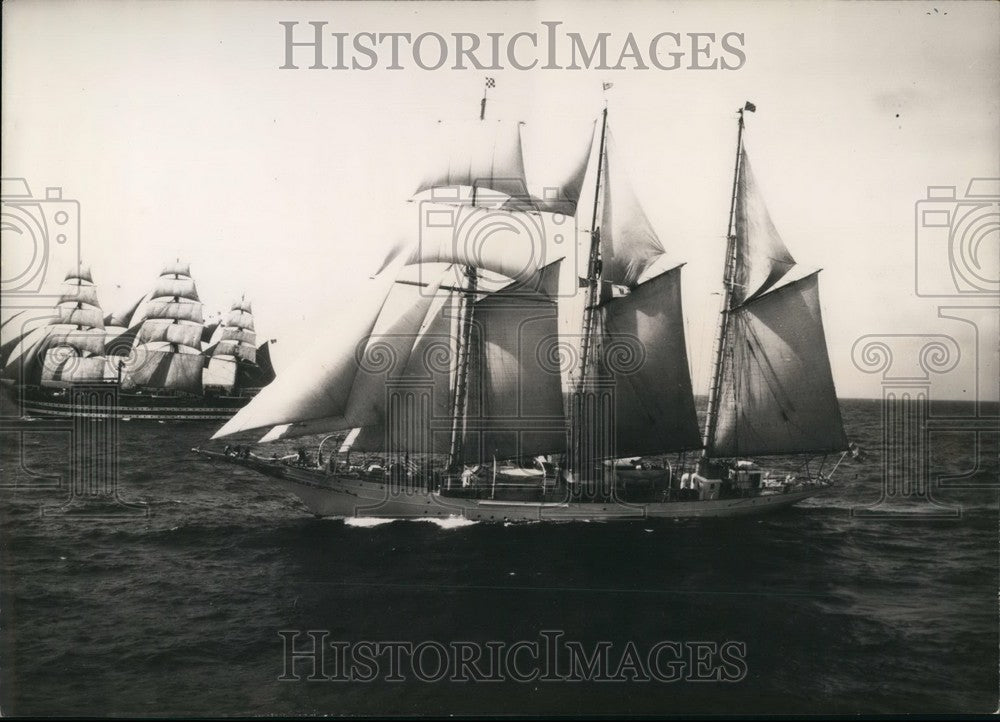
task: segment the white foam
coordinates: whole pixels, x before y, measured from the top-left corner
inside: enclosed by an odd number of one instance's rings
[[[344,520],[345,525],[354,527],[365,528],[370,528],[394,522],[398,520],[392,518],[376,517],[351,517]]]
[[[415,521],[430,522],[446,530],[466,527],[472,525],[479,523],[479,522],[462,517],[456,516],[451,516],[444,518],[422,518],[414,519]]]

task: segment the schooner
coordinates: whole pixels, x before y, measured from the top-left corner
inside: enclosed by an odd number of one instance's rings
[[[400,247],[372,280],[366,309],[263,390],[212,438],[254,435],[262,443],[318,434],[341,441],[340,451],[313,459],[304,451],[284,457],[239,446],[201,454],[249,467],[278,480],[319,516],[434,517],[458,515],[477,520],[580,520],[753,514],[788,506],[824,490],[831,473],[805,465],[793,474],[765,472],[750,457],[799,455],[813,459],[847,449],[819,310],[817,273],[801,273],[771,221],[752,172],[744,142],[744,109],[740,110],[721,307],[706,425],[700,430],[688,362],[681,299],[681,261],[662,244],[631,187],[605,107],[589,140],[558,177],[534,178],[526,175],[521,123],[487,120],[485,94],[478,123],[446,130],[449,141],[417,188],[419,237]],[[567,256],[565,237],[581,216],[589,225],[579,270]],[[593,183],[592,206],[578,209],[586,179]]]

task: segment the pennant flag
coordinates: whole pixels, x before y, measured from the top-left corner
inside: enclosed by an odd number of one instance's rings
[[[756,108],[756,107],[752,102],[748,101],[747,101],[744,106],[744,110],[750,112],[755,112]]]
[[[608,90],[612,88],[613,87],[613,83],[609,82],[605,82],[602,84],[603,90]]]

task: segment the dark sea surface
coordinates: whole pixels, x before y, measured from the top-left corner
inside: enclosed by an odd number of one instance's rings
[[[119,446],[119,494],[125,501],[145,503],[145,514],[117,506],[102,519],[63,514],[71,452],[68,433],[38,422],[21,424],[3,435],[0,498],[0,706],[6,715],[561,714],[992,712],[998,697],[998,562],[997,433],[980,434],[979,450],[966,427],[932,434],[928,462],[931,473],[966,477],[933,485],[941,516],[875,518],[851,513],[879,500],[883,486],[880,401],[843,401],[848,436],[869,451],[867,461],[844,460],[832,491],[784,512],[760,519],[507,525],[413,522],[364,523],[314,519],[297,500],[251,472],[213,464],[188,452],[212,434],[212,427],[121,423]],[[542,631],[556,630],[588,649],[606,640],[616,662],[631,640],[642,655],[658,641],[745,644],[745,673],[739,681],[437,681],[370,682],[308,681],[309,664],[298,663],[299,680],[279,680],[285,671],[283,630],[326,630],[328,641],[480,642],[543,642]],[[975,410],[967,404],[935,405],[935,415],[968,418]],[[912,500],[891,507],[926,513],[928,504]]]

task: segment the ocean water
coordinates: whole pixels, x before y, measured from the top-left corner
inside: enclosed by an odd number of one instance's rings
[[[0,707],[6,715],[561,714],[991,712],[998,699],[998,566],[997,433],[981,434],[978,471],[974,443],[969,432],[935,432],[930,449],[930,469],[963,478],[934,489],[943,514],[958,510],[958,516],[873,518],[851,513],[880,499],[882,484],[881,414],[879,401],[843,401],[847,433],[870,453],[864,462],[846,460],[837,473],[838,487],[793,509],[760,519],[515,525],[314,519],[295,498],[250,472],[212,464],[188,451],[211,435],[212,427],[121,424],[118,491],[123,500],[144,503],[144,514],[117,507],[100,519],[62,513],[71,451],[67,434],[35,422],[6,428],[0,449]],[[660,641],[742,645],[736,681],[600,681],[576,680],[424,681],[411,674],[403,681],[308,681],[309,664],[294,667],[301,680],[287,679],[286,640],[278,632],[325,631],[327,642],[493,643],[543,642],[543,631],[591,649],[603,640],[619,658],[630,642],[643,651]],[[937,414],[968,416],[973,408],[955,404],[934,407]]]

